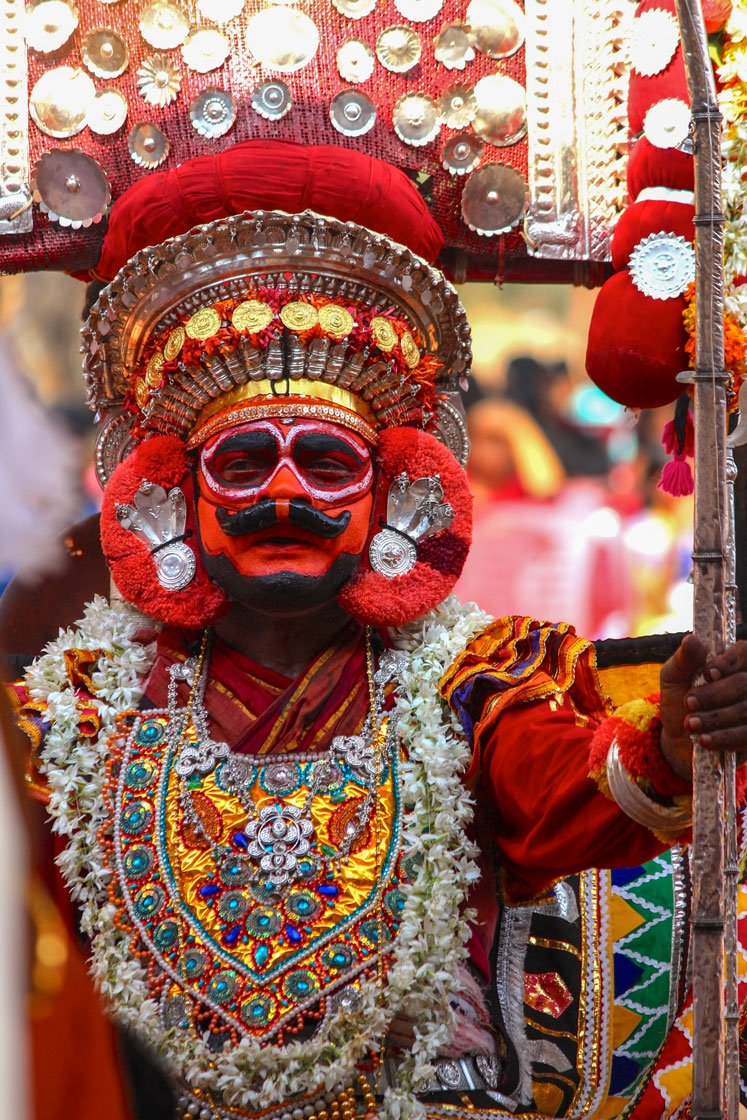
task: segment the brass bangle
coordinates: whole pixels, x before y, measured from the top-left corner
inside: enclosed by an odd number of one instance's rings
[[[664,837],[675,839],[690,828],[692,823],[692,814],[690,810],[677,806],[663,806],[648,796],[626,770],[619,756],[617,742],[613,741],[607,755],[606,770],[610,794],[623,813],[637,823]]]

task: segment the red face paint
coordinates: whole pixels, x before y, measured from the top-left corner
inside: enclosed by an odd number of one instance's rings
[[[241,575],[248,578],[291,572],[313,577],[323,576],[342,553],[358,556],[363,550],[368,534],[373,502],[373,470],[370,448],[361,437],[339,425],[323,421],[299,419],[284,423],[279,420],[258,420],[235,426],[215,436],[201,451],[197,474],[199,496],[197,513],[202,546],[209,556],[225,556]]]

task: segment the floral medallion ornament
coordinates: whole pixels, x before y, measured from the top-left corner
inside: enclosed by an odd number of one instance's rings
[[[436,38],[434,44],[434,53],[436,60],[449,70],[463,70],[468,62],[472,61],[475,57],[474,42],[470,28],[463,24],[452,23],[445,26]]]
[[[239,15],[243,10],[245,0],[197,0],[197,10],[205,19],[222,25],[228,23]]]
[[[645,116],[643,127],[644,134],[651,144],[663,149],[678,148],[689,139],[691,124],[691,111],[688,103],[676,98],[666,98],[652,105]]]
[[[441,160],[443,167],[453,175],[463,175],[468,173],[478,166],[483,152],[483,143],[478,137],[466,132],[457,134],[446,141],[441,150]]]
[[[27,6],[25,16],[25,36],[28,47],[38,53],[49,54],[61,48],[70,38],[78,26],[79,16],[77,8],[66,0],[40,0],[36,3],[31,3]]]
[[[238,330],[250,333],[257,333],[268,327],[273,320],[275,314],[267,303],[257,300],[247,300],[237,305],[232,314],[232,324]]]
[[[679,28],[674,14],[659,8],[650,8],[634,18],[629,41],[629,51],[632,67],[640,76],[649,77],[659,73],[667,67],[674,56],[680,41]]]
[[[170,58],[162,54],[158,54],[146,59],[140,67],[137,73],[137,83],[139,93],[148,104],[162,108],[176,100],[181,87],[181,74]]]
[[[290,7],[276,6],[266,8],[251,16],[246,25],[246,45],[253,56],[266,68],[284,73],[296,72],[306,66],[316,55],[319,45],[319,33],[315,23],[305,12]]]
[[[412,69],[419,62],[422,52],[422,45],[420,37],[413,29],[405,27],[390,27],[383,30],[376,41],[376,54],[383,67],[393,73],[405,73]]]
[[[376,108],[370,97],[361,91],[353,90],[343,90],[332,98],[329,111],[331,123],[337,131],[346,136],[361,136],[372,129],[376,120]]]
[[[333,5],[340,14],[352,20],[358,20],[363,18],[372,12],[376,6],[377,0],[332,0]]]
[[[132,159],[137,165],[146,169],[150,169],[160,166],[165,160],[169,154],[170,146],[167,136],[158,128],[150,122],[139,122],[131,130],[128,137],[128,148]]]
[[[374,54],[369,45],[360,39],[352,39],[347,41],[338,49],[336,58],[338,71],[343,80],[355,84],[363,82],[370,78],[374,69]]]
[[[89,106],[96,93],[94,84],[89,76],[82,69],[64,66],[45,71],[36,82],[30,94],[29,109],[32,118],[39,129],[47,135],[60,139],[69,138],[80,132],[85,126]]]
[[[104,79],[112,79],[124,73],[129,63],[129,54],[125,42],[117,32],[110,28],[94,28],[84,38],[81,44],[81,56],[85,66],[94,76]]]
[[[629,265],[631,278],[638,289],[645,295],[655,299],[667,300],[682,295],[695,278],[695,253],[692,244],[680,236],[664,232],[649,235],[637,244],[631,255]]]
[[[439,107],[429,95],[420,93],[411,93],[402,97],[394,107],[393,122],[395,133],[405,143],[417,147],[427,144],[437,136],[441,126]]]
[[[257,114],[267,120],[279,120],[291,110],[292,102],[290,91],[285,83],[279,80],[275,80],[262,83],[253,90],[251,98],[252,107]]]
[[[142,9],[139,19],[139,29],[144,40],[151,46],[160,51],[176,48],[183,43],[189,31],[190,22],[186,12],[170,0],[154,0]]]
[[[34,169],[31,185],[34,199],[51,220],[74,229],[90,226],[99,223],[108,210],[111,199],[111,194],[107,177],[94,159],[78,149],[53,149],[41,156]]]
[[[502,164],[490,164],[472,172],[464,188],[461,205],[462,217],[468,227],[482,236],[492,236],[507,232],[521,221],[526,211],[528,192],[528,186],[522,175],[514,169]]]
[[[219,89],[209,89],[204,91],[195,98],[190,107],[190,120],[198,133],[208,139],[214,139],[224,135],[231,129],[236,119],[236,104],[230,93]]]
[[[402,16],[414,22],[427,22],[435,17],[442,9],[445,0],[394,0],[395,6]]]
[[[463,128],[470,124],[474,118],[477,107],[477,102],[474,92],[471,87],[464,85],[455,85],[444,91],[439,102],[441,118],[444,124],[450,128]]]
[[[182,57],[189,69],[199,73],[207,73],[222,66],[228,57],[230,52],[228,41],[223,33],[217,29],[199,28],[190,32],[180,48]]]
[[[348,336],[353,329],[355,324],[354,318],[345,308],[332,304],[321,306],[318,313],[319,326],[329,336],[339,340]]]

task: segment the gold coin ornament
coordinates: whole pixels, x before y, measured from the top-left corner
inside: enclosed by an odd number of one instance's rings
[[[319,320],[316,309],[310,304],[299,301],[295,301],[285,305],[280,312],[280,319],[285,327],[295,332],[303,332],[316,326]]]
[[[152,355],[147,366],[145,376],[145,380],[148,386],[155,388],[160,385],[162,378],[162,369],[165,362],[165,358],[162,352],[157,350]]]
[[[99,135],[110,135],[116,132],[126,121],[128,109],[126,98],[116,89],[104,89],[97,93],[89,109],[87,117],[87,124],[91,131]]]
[[[107,80],[117,77],[125,71],[129,63],[129,56],[127,46],[119,34],[113,28],[93,28],[84,38],[81,44],[81,56],[85,66],[94,76]]]
[[[228,41],[223,33],[217,29],[199,28],[191,32],[187,37],[181,47],[182,58],[189,69],[199,73],[207,73],[222,66],[230,54],[230,50]]]
[[[471,0],[466,12],[466,22],[470,26],[477,49],[494,59],[503,59],[511,56],[521,48],[525,39],[525,18],[524,13],[515,0]]]
[[[132,160],[139,166],[145,169],[152,169],[161,165],[168,156],[170,148],[169,140],[163,132],[150,122],[139,122],[131,130],[128,137],[128,147]]]
[[[517,143],[526,134],[526,95],[523,86],[508,76],[494,73],[481,79],[475,84],[476,112],[471,126],[477,134],[490,143],[500,147]]]
[[[48,70],[39,77],[31,92],[29,107],[32,118],[41,131],[54,138],[69,138],[80,132],[85,126],[89,108],[96,92],[93,81],[82,69],[62,66]]]
[[[373,74],[375,62],[374,53],[367,43],[359,39],[352,39],[347,41],[338,49],[336,58],[338,71],[344,81],[356,84],[364,82]]]
[[[144,60],[137,73],[137,84],[139,93],[148,104],[161,108],[165,107],[175,101],[181,88],[181,74],[171,59],[166,55],[158,54]]]
[[[190,29],[190,22],[187,14],[178,5],[167,0],[154,0],[142,9],[139,20],[139,29],[144,40],[151,46],[159,50],[174,49],[183,43]]]
[[[253,334],[259,333],[270,325],[274,318],[274,314],[271,308],[267,303],[257,300],[247,300],[237,305],[232,315],[232,323],[235,329]]]
[[[142,378],[137,378],[134,385],[134,395],[139,408],[144,411],[149,401],[150,391],[146,381]]]
[[[206,307],[195,312],[184,325],[187,336],[192,339],[204,341],[214,336],[221,327],[221,317],[213,307]]]
[[[398,337],[392,323],[387,319],[380,316],[375,316],[370,323],[370,328],[372,336],[379,349],[386,353],[391,352],[399,342]]]
[[[170,334],[165,344],[163,353],[165,361],[170,362],[174,360],[180,353],[186,338],[186,332],[182,326],[177,326]]]
[[[400,340],[400,346],[405,362],[410,369],[416,368],[420,361],[421,354],[410,331],[405,333]]]
[[[318,313],[319,323],[323,331],[328,335],[338,340],[348,336],[353,329],[355,322],[354,318],[346,309],[336,305],[330,304],[320,308]]]
[[[25,36],[28,47],[36,52],[44,54],[52,53],[64,46],[77,28],[80,14],[74,5],[63,0],[42,0],[37,3],[28,5],[25,14]]]
[[[305,12],[283,6],[273,6],[251,15],[246,26],[246,44],[250,52],[263,66],[281,73],[292,73],[305,67],[316,55],[319,45],[319,33],[315,23]]]
[[[419,35],[412,28],[402,27],[387,27],[379,36],[376,43],[376,54],[383,67],[393,73],[405,73],[413,68],[420,60],[422,53],[422,43]]]

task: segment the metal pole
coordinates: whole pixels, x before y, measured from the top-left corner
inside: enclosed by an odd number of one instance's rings
[[[721,208],[720,118],[700,0],[676,0],[692,110],[695,148],[696,360],[692,379],[695,385],[696,479],[694,548],[694,630],[713,653],[722,650],[727,639],[727,572],[725,568],[725,540],[727,532],[726,449],[726,378],[723,339],[723,216]],[[728,1106],[728,1120],[737,1120],[735,1088],[726,1084],[726,1066],[730,1082],[735,1076],[732,1058],[726,1059],[727,1042],[724,1015],[724,959],[726,912],[724,880],[726,815],[723,759],[700,748],[695,742],[693,813],[693,970],[694,1034],[692,1113],[694,1120],[721,1120]]]

